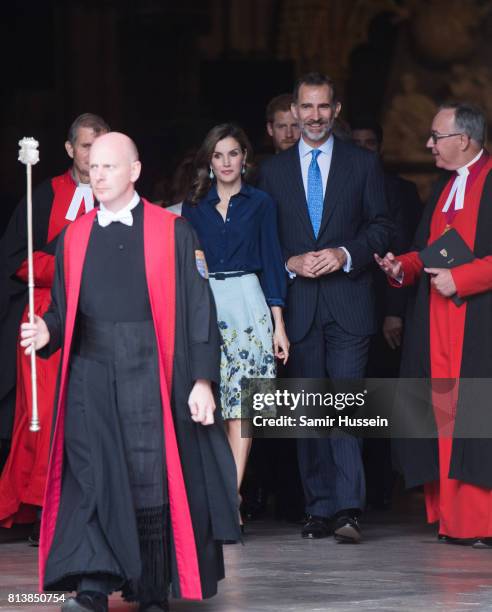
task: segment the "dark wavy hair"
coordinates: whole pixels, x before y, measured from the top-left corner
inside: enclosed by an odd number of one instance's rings
[[[246,153],[245,172],[242,176],[242,180],[249,183],[253,178],[254,173],[253,154],[252,147],[248,138],[242,128],[232,123],[224,123],[214,127],[208,132],[195,157],[195,167],[189,200],[193,204],[197,204],[209,190],[213,181],[209,176],[211,160],[217,143],[225,138],[232,137],[238,142],[244,154]]]

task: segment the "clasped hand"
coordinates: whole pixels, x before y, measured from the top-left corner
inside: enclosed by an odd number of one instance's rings
[[[347,260],[347,256],[345,252],[342,248],[328,248],[317,251],[313,251],[309,252],[289,258],[287,265],[288,269],[300,276],[311,278],[315,278],[338,271],[343,268]]]

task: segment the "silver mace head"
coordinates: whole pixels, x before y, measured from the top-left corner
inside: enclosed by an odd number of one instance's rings
[[[19,141],[19,155],[18,160],[26,165],[34,165],[39,162],[39,150],[38,152],[39,142],[31,137],[25,137]]]

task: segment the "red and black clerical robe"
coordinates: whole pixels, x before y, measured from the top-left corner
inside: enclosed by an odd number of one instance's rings
[[[486,437],[476,438],[466,434],[481,421],[490,429],[490,398],[478,399],[472,386],[459,379],[492,378],[492,160],[485,151],[469,170],[463,210],[442,212],[455,177],[448,174],[437,186],[425,212],[415,238],[415,250],[397,258],[403,263],[404,285],[417,284],[417,291],[409,309],[404,343],[401,376],[408,378],[425,378],[455,380],[455,385],[436,380],[432,385],[432,404],[436,426],[437,439],[399,440],[397,454],[408,486],[425,484],[427,514],[429,522],[439,522],[439,533],[456,538],[479,538],[492,537],[492,439]],[[466,299],[465,304],[459,307],[432,288],[417,252],[437,239],[450,227],[455,228],[477,257],[473,262],[453,268],[452,273],[459,297]]]
[[[0,351],[2,367],[0,374],[0,421],[4,424],[0,429],[9,429],[13,413],[13,426],[11,448],[8,459],[0,478],[0,527],[10,527],[13,523],[32,522],[36,520],[36,507],[41,506],[45,488],[57,371],[59,366],[59,353],[54,354],[49,360],[37,359],[38,411],[42,430],[35,432],[29,431],[32,408],[31,373],[30,359],[19,345],[18,336],[20,323],[28,320],[27,292],[28,270],[26,257],[27,247],[26,202],[24,198],[15,211],[2,240],[1,251],[3,258],[4,271],[0,301]],[[49,306],[55,266],[55,251],[58,235],[69,222],[65,217],[77,187],[70,170],[63,174],[40,184],[33,193],[33,222],[34,304],[35,314],[42,316]],[[79,216],[85,209],[83,203],[78,211]]]
[[[219,374],[219,338],[214,304],[207,281],[198,272],[195,259],[198,246],[194,233],[184,220],[154,205],[143,203],[142,247],[146,282],[157,347],[167,496],[170,516],[170,560],[167,564],[174,596],[199,600],[215,594],[218,580],[224,576],[221,540],[239,540],[237,489],[234,463],[218,410],[215,424],[205,427],[192,421],[187,401],[194,382],[198,377],[217,381]],[[80,513],[67,511],[67,472],[70,468],[67,456],[73,442],[67,431],[75,410],[71,402],[71,366],[74,362],[74,341],[80,332],[82,288],[91,286],[83,281],[90,262],[104,270],[104,262],[94,257],[92,236],[98,231],[108,231],[96,225],[95,210],[68,227],[58,247],[52,305],[45,316],[50,332],[50,344],[45,348],[48,353],[62,346],[62,354],[55,427],[42,517],[39,562],[41,589],[70,590],[77,588],[77,577],[85,572],[77,559],[81,558],[97,564],[97,573],[106,573],[129,582],[138,582],[140,572],[135,521],[125,509],[132,505],[132,499],[124,490],[123,484],[109,480],[94,487],[90,484],[79,499],[92,510],[79,524],[73,525]],[[111,448],[94,456],[87,480],[96,482],[100,473],[116,473],[115,469],[98,464],[98,456],[113,462],[120,425],[118,417],[114,422],[115,436],[105,438]],[[99,543],[83,538],[77,542],[78,535],[96,524]],[[100,544],[109,563],[105,568],[103,555],[87,555],[87,543],[97,551]],[[75,541],[66,541],[69,537],[62,527],[69,524]],[[115,282],[114,277],[106,279],[110,291]],[[115,533],[114,524],[123,525],[123,531]],[[131,293],[131,278],[124,281]],[[134,209],[135,225],[140,210]],[[107,320],[111,321],[112,312],[107,312]]]

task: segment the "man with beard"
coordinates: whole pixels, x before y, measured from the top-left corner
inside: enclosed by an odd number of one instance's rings
[[[388,218],[383,174],[377,155],[333,136],[333,124],[341,109],[332,79],[319,73],[309,73],[301,78],[295,87],[292,111],[302,132],[299,144],[267,160],[263,166],[259,185],[278,202],[280,239],[290,280],[285,313],[287,332],[292,345],[287,374],[293,377],[347,379],[364,377],[370,337],[377,330],[371,277],[372,249],[382,253],[390,242],[391,224]],[[304,538],[324,538],[334,531],[336,541],[354,543],[361,541],[358,517],[364,505],[365,484],[359,439],[339,434],[330,438],[298,440],[299,466],[305,494],[308,519],[301,533]]]

